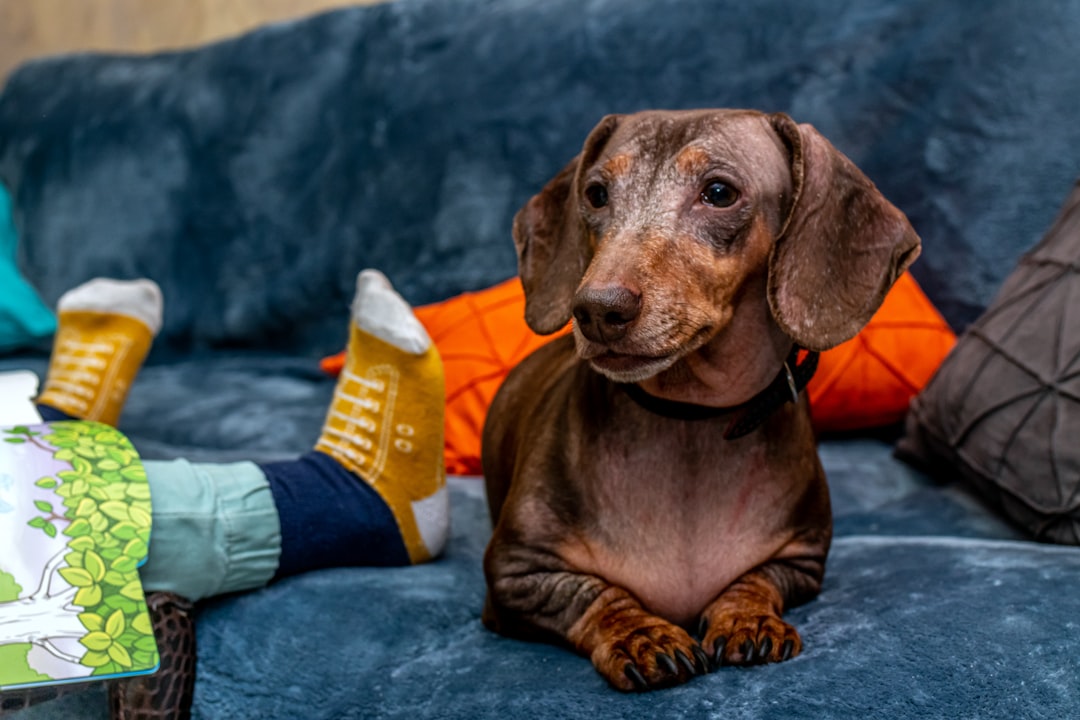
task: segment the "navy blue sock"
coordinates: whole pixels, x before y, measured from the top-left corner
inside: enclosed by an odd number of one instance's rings
[[[279,515],[281,527],[281,555],[275,579],[321,568],[348,566],[398,566],[410,564],[410,559],[392,511],[378,493],[366,482],[350,472],[328,455],[318,451],[312,451],[295,460],[260,465],[268,480]]]
[[[78,418],[69,415],[49,405],[40,403],[36,403],[36,407],[44,422],[53,422],[71,420],[77,420]]]

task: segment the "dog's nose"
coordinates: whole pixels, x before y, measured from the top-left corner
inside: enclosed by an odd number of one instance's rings
[[[609,343],[621,339],[626,333],[629,326],[641,311],[641,294],[621,285],[594,288],[582,288],[576,295],[573,310],[573,315],[577,326],[587,339],[600,343]]]

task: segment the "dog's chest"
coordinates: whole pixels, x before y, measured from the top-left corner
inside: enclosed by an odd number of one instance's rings
[[[790,538],[791,477],[779,474],[760,443],[729,443],[711,433],[673,433],[640,438],[640,442],[610,444],[600,443],[590,479],[585,480],[590,506],[597,509],[581,546],[570,550],[572,563],[634,593],[652,611],[677,623],[690,623],[720,592],[739,576],[773,556]]]

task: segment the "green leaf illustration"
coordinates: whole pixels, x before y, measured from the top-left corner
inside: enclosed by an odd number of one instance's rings
[[[70,585],[82,588],[87,588],[95,584],[94,578],[85,569],[74,567],[69,567],[65,568],[61,568],[58,572]]]
[[[151,632],[147,632],[133,641],[133,646],[138,650],[152,653],[157,651],[156,642]],[[141,618],[147,617],[143,615],[138,616]]]
[[[34,504],[37,509],[43,512],[50,513],[53,511],[53,507],[51,503],[45,501],[39,500],[35,500]]]
[[[137,568],[138,562],[138,558],[121,555],[112,562],[110,566],[112,570],[122,573],[128,573],[133,571]]]
[[[109,525],[109,519],[101,512],[96,512],[88,518],[91,527],[94,532],[103,532]]]
[[[134,629],[143,635],[153,638],[153,629],[151,621],[148,615],[140,614],[133,620],[131,624]]]
[[[133,465],[125,468],[120,471],[122,476],[128,480],[137,481],[146,481],[146,476],[144,467],[141,465]]]
[[[151,499],[149,485],[145,483],[128,483],[124,485],[127,496],[133,499],[148,501]]]
[[[102,631],[105,625],[104,620],[100,615],[90,612],[79,613],[78,617],[80,621],[87,630],[92,632],[97,631]]]
[[[101,631],[93,631],[80,639],[80,643],[87,647],[89,650],[101,652],[106,650],[109,646],[113,644],[113,638],[105,632]]]
[[[125,521],[130,519],[129,507],[126,503],[118,501],[110,501],[102,503],[99,507],[101,511],[111,518],[115,520]]]
[[[55,538],[58,533],[56,526],[51,522],[44,525],[43,529],[47,536],[51,538]]]
[[[35,482],[35,486],[45,489],[52,489],[56,487],[57,483],[56,479],[52,477],[47,476],[41,478]]]
[[[75,551],[84,551],[95,547],[95,544],[92,538],[84,536],[82,537],[74,538],[68,542],[68,548]]]
[[[102,589],[97,585],[83,588],[77,592],[73,600],[73,604],[81,606],[85,608],[95,606],[101,601],[102,595]]]
[[[106,573],[106,567],[104,562],[98,554],[89,550],[85,552],[84,561],[84,568],[89,574],[95,582],[100,582],[104,577]]]
[[[87,518],[97,510],[97,504],[92,498],[83,498],[77,505],[74,513],[77,518]]]
[[[111,531],[114,537],[124,540],[129,540],[135,537],[138,531],[138,527],[131,522],[118,522],[112,529]]]
[[[147,528],[151,526],[151,516],[149,512],[137,506],[131,506],[129,510],[129,515],[132,522],[140,528]]]
[[[119,644],[115,643],[110,645],[107,652],[112,659],[123,667],[132,667],[132,661],[128,652]]]
[[[74,538],[78,538],[84,536],[89,535],[92,531],[90,524],[86,518],[78,518],[71,523],[63,532],[63,534]]]
[[[123,553],[128,556],[140,560],[145,557],[148,551],[148,546],[141,538],[134,538],[124,546]]]
[[[121,610],[117,610],[109,616],[106,622],[105,631],[110,637],[117,638],[123,633],[126,628],[126,624],[124,614]]]
[[[111,661],[109,655],[103,652],[91,651],[87,651],[79,662],[85,666],[97,668],[105,665]]]
[[[143,594],[139,580],[133,580],[122,588],[121,587],[120,594],[132,600],[137,600],[142,598]]]
[[[126,573],[121,573],[114,570],[110,570],[104,574],[102,582],[114,587],[120,587],[124,585],[129,581]]]

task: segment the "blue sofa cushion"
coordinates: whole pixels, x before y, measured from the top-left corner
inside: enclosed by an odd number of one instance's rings
[[[434,301],[505,279],[516,271],[509,229],[514,212],[569,160],[602,115],[648,108],[747,107],[784,112],[813,125],[856,162],[912,220],[925,248],[912,272],[955,328],[965,326],[984,308],[1016,259],[1050,223],[1059,200],[1080,167],[1080,132],[1073,89],[1080,86],[1074,39],[1080,36],[1080,5],[993,0],[973,11],[969,3],[934,0],[596,1],[400,0],[286,23],[195,50],[144,57],[76,55],[31,62],[12,74],[0,98],[0,177],[14,193],[23,241],[21,265],[47,302],[93,275],[151,276],[165,291],[165,329],[156,352],[248,347],[319,356],[340,349],[354,274],[366,266],[382,269],[413,304]]]
[[[432,564],[398,569],[333,569],[291,578],[257,592],[208,601],[198,611],[199,676],[193,714],[194,720],[290,718],[313,720],[552,718],[730,717],[769,720],[848,718],[1070,717],[1080,705],[1080,689],[1073,674],[1080,594],[1065,591],[1080,574],[1080,554],[1068,548],[997,539],[907,535],[846,535],[835,540],[822,593],[817,599],[787,614],[805,639],[804,653],[790,662],[747,669],[725,668],[674,689],[630,696],[610,689],[587,660],[563,648],[502,638],[484,629],[479,619],[484,590],[480,559],[490,531],[482,491],[476,478],[452,482],[453,534],[445,556]],[[29,708],[18,719],[87,720],[106,717],[102,690],[96,690]],[[863,455],[861,483],[877,483],[871,468],[895,464],[881,443]]]

